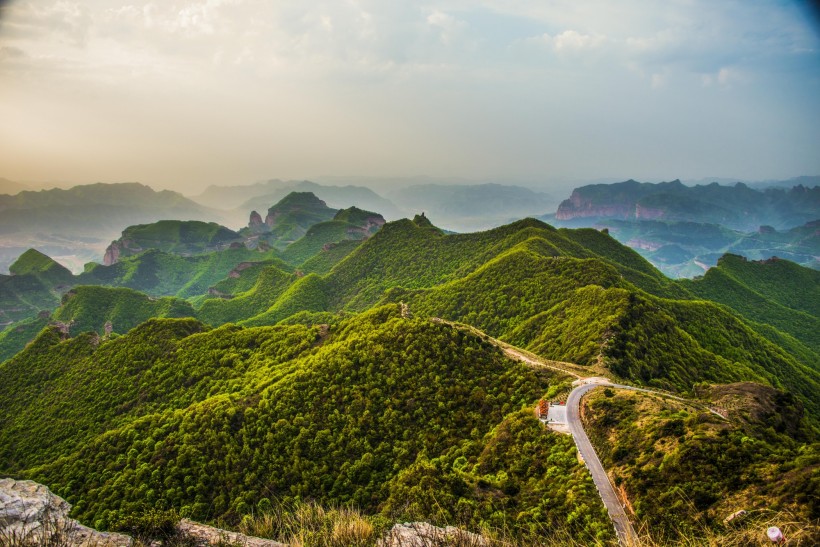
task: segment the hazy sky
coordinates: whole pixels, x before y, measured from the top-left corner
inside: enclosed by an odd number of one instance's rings
[[[0,176],[14,180],[135,181],[192,192],[205,185],[246,183],[265,178],[298,178],[325,175],[409,176],[418,175],[544,180],[613,177],[652,180],[714,176],[761,179],[820,173],[820,37],[806,2],[744,0],[521,0],[341,1],[275,0],[125,1],[19,0],[0,4]]]

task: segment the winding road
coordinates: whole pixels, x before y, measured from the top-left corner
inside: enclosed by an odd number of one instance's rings
[[[591,475],[594,483],[612,521],[620,544],[625,547],[635,547],[640,545],[640,540],[630,521],[600,460],[584,430],[580,415],[580,403],[583,396],[589,391],[597,387],[606,387],[643,392],[679,401],[708,411],[725,420],[726,418],[711,408],[684,398],[660,391],[613,383],[606,378],[600,377],[582,377],[582,367],[569,363],[545,360],[532,354],[491,337],[474,327],[444,320],[440,318],[431,318],[433,322],[445,323],[459,329],[468,330],[493,343],[503,351],[508,357],[531,365],[553,369],[577,378],[573,384],[577,385],[569,394],[566,405],[566,418],[569,429],[577,448]]]
[[[583,395],[592,389],[600,386],[621,387],[628,387],[607,383],[592,383],[580,385],[572,390],[567,400],[567,423],[578,450],[592,477],[595,485],[613,523],[620,544],[629,547],[639,545],[638,537],[615,491],[603,466],[582,426],[580,415],[580,403]]]

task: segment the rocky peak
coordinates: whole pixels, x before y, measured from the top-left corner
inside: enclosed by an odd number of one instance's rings
[[[254,228],[263,225],[263,220],[261,216],[258,212],[254,210],[250,214],[248,226],[253,229]]]
[[[311,192],[291,192],[268,210],[264,223],[271,227],[275,225],[278,218],[292,214],[302,212],[312,212],[323,213],[328,216],[328,220],[333,217],[336,211],[329,208],[326,203]]]

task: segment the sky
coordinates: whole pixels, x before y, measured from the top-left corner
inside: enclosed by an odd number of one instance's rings
[[[209,184],[243,184],[270,178],[431,176],[491,180],[502,182],[610,179],[665,180],[713,177],[758,180],[820,174],[820,45],[817,17],[806,2],[747,0],[435,0],[418,2],[375,0],[202,0],[196,1],[0,0],[0,177],[18,181],[107,182],[135,181],[194,194]]]

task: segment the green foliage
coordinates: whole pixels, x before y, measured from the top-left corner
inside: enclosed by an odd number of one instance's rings
[[[240,322],[244,325],[253,326],[274,324],[291,315],[301,312],[322,312],[328,309],[328,298],[326,282],[316,274],[310,274],[297,280],[289,286],[285,292],[265,311]]]
[[[333,245],[350,240],[355,241],[361,241],[374,234],[385,223],[384,218],[377,214],[354,207],[338,211],[332,220],[315,224],[309,227],[305,235],[285,248],[283,254],[283,258],[295,266],[302,264],[323,251],[329,250]],[[351,249],[350,245],[344,248]]]
[[[247,275],[252,279],[253,274],[257,273],[254,285],[249,289],[228,299],[222,298],[212,298],[205,301],[197,312],[199,317],[210,324],[217,325],[229,322],[238,322],[265,312],[274,305],[298,278],[295,274],[288,273],[275,266],[266,266],[242,275]]]
[[[130,226],[123,230],[121,238],[111,244],[118,248],[121,256],[133,255],[148,249],[153,249],[175,254],[195,254],[227,247],[232,243],[241,242],[241,237],[238,233],[216,223],[212,222],[169,220],[161,220],[153,223]]]
[[[297,326],[246,329],[230,326],[181,338],[167,337],[168,320],[155,321],[98,347],[80,339],[32,346],[0,368],[7,390],[1,419],[2,428],[2,470],[32,468],[26,474],[48,483],[75,505],[75,511],[86,522],[106,524],[161,499],[196,519],[223,517],[238,520],[244,509],[263,497],[289,499],[311,497],[324,502],[353,503],[369,511],[377,509],[390,493],[384,486],[422,454],[438,455],[468,438],[480,439],[509,413],[534,402],[548,388],[549,376],[504,358],[499,350],[474,335],[428,321],[402,319],[399,307],[390,305],[344,321],[319,345],[312,347],[318,331]],[[57,353],[66,354],[56,372],[44,368],[40,378],[18,374]],[[190,320],[185,328],[202,329]],[[144,348],[139,356],[129,354],[138,347]]]
[[[33,318],[42,310],[49,310],[59,304],[61,294],[73,280],[71,272],[47,256],[34,249],[30,249],[19,257],[10,267],[11,275],[0,275],[0,323],[8,323]]]
[[[170,297],[154,298],[127,288],[111,288],[95,286],[77,286],[63,296],[62,304],[52,315],[53,319],[70,325],[71,333],[94,331],[103,335],[105,323],[111,323],[114,332],[123,333],[151,318],[162,317],[191,317],[195,315],[192,307],[186,301]]]
[[[46,255],[34,249],[29,249],[21,255],[18,258],[9,268],[10,274],[16,276],[29,274],[33,274],[39,277],[45,277],[57,280],[65,280],[71,276],[71,272],[67,269]]]
[[[595,543],[613,538],[608,517],[587,471],[577,458],[575,446],[571,437],[551,432],[534,417],[531,408],[511,414],[482,438],[475,438],[452,449],[441,457],[432,459],[421,458],[397,476],[389,485],[390,495],[383,509],[385,515],[398,520],[424,520],[443,525],[454,522],[473,530],[491,530],[505,538],[535,544],[558,531],[566,531],[583,543]]]
[[[304,262],[299,268],[304,274],[313,273],[321,275],[327,274],[336,264],[340,262],[360,245],[362,241],[356,240],[345,240],[337,243],[332,243],[322,248],[322,250]]]
[[[304,236],[287,246],[282,253],[284,260],[295,266],[303,263],[321,252],[332,244],[347,240],[361,241],[367,237],[367,231],[356,225],[343,221],[334,220],[316,224],[310,227]]]
[[[319,223],[332,220],[337,211],[328,207],[325,202],[316,197],[312,192],[291,192],[267,211],[266,225],[262,227],[264,240],[279,250],[285,249],[288,245],[304,236],[310,227]]]
[[[163,510],[151,508],[142,513],[133,513],[119,518],[112,526],[112,530],[125,533],[140,541],[148,543],[154,540],[165,540],[173,538],[178,532],[178,525],[180,517],[175,509]]]
[[[816,521],[820,513],[815,492],[819,480],[817,468],[820,458],[817,444],[800,444],[785,433],[778,433],[768,423],[774,415],[765,414],[762,421],[739,423],[734,417],[756,412],[753,407],[771,396],[777,400],[776,391],[759,385],[758,395],[748,399],[752,406],[738,407],[730,414],[731,422],[724,421],[710,414],[679,403],[639,393],[616,390],[614,398],[596,391],[585,400],[585,426],[603,462],[617,485],[623,488],[640,521],[657,541],[664,543],[699,534],[704,529],[726,533],[721,520],[741,508],[753,513],[763,510],[786,511],[807,522]],[[788,415],[792,411],[786,406],[773,405],[775,415],[782,410]],[[803,420],[799,413],[790,415],[787,420]]]
[[[0,333],[0,363],[11,357],[24,348],[26,344],[33,340],[36,336],[49,322],[48,317],[35,317],[37,318],[27,319],[16,323]]]
[[[743,317],[758,323],[765,323],[791,335],[815,352],[815,368],[820,360],[820,272],[783,260],[773,259],[759,262],[749,261],[740,256],[727,254],[720,259],[717,266],[709,270],[702,278],[691,281],[681,279],[680,284],[700,297],[727,305]]]
[[[292,269],[278,258],[278,253],[274,251],[261,252],[240,247],[227,249],[201,255],[185,257],[157,250],[149,250],[137,255],[125,258],[110,266],[95,264],[89,265],[84,273],[78,275],[74,284],[91,284],[131,288],[156,296],[176,296],[184,298],[205,294],[209,288],[224,279],[239,265],[246,262],[267,261],[286,271]]]

